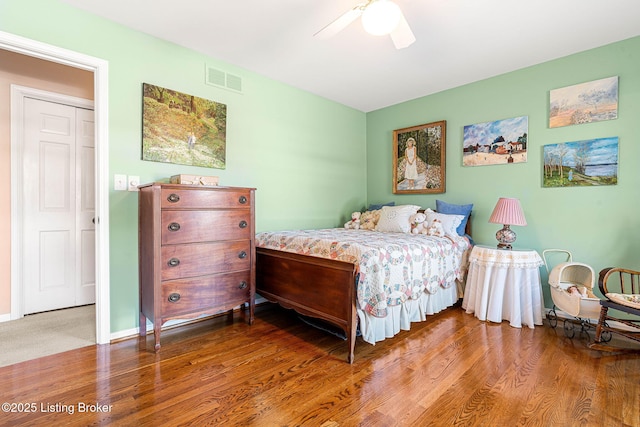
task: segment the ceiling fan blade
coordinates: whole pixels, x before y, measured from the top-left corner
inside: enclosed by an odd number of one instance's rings
[[[331,37],[340,32],[355,20],[362,14],[362,5],[357,5],[352,9],[348,11],[326,26],[313,35],[320,39],[326,39]]]
[[[401,13],[400,17],[400,21],[397,27],[390,34],[392,40],[397,50],[398,49],[402,49],[407,47],[416,41],[416,39],[410,27],[403,14]]]

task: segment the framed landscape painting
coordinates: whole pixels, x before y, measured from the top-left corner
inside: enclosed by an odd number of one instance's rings
[[[617,119],[618,115],[618,76],[598,80],[557,89],[550,91],[549,124],[550,128]]]
[[[612,185],[617,184],[618,166],[618,137],[611,137],[545,145],[543,149],[544,158],[543,175],[543,187],[566,187]]]
[[[223,169],[226,165],[226,105],[205,99],[149,84],[143,83],[143,123],[142,160]]]
[[[401,129],[394,130],[393,135],[393,194],[409,194],[416,193],[420,194],[439,193],[445,193],[445,174],[446,134],[446,120]]]
[[[523,163],[527,161],[528,137],[528,116],[513,118],[464,126],[463,135],[463,166],[477,166],[503,164]]]

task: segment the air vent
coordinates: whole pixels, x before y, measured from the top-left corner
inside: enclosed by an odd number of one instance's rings
[[[226,77],[226,86],[227,88],[241,92],[242,90],[242,81],[240,77],[235,75],[227,74]]]
[[[231,90],[237,92],[242,93],[242,81],[241,77],[235,75],[229,74],[221,70],[210,67],[206,67],[206,77],[205,82],[210,85],[219,87]]]
[[[206,79],[207,84],[219,86],[225,86],[225,82],[226,78],[225,74],[223,71],[211,68],[207,68],[207,81]]]

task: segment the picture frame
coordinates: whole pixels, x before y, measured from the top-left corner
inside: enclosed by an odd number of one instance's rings
[[[544,145],[543,154],[544,160],[542,173],[544,188],[561,187],[577,187],[611,185],[617,185],[618,179],[619,145],[619,137],[608,137]]]
[[[143,107],[142,160],[211,168],[226,169],[226,130],[227,108],[224,104],[143,82]]]
[[[528,116],[517,117],[463,126],[463,166],[470,167],[492,165],[508,165],[527,162],[528,148]]]
[[[618,119],[618,97],[619,87],[618,76],[606,78],[556,89],[550,91],[549,100],[549,128],[554,128]]]
[[[399,129],[393,131],[393,194],[433,194],[444,193],[446,189],[446,120]]]

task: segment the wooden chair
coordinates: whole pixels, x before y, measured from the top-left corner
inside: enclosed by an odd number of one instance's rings
[[[621,268],[614,268],[610,267],[600,271],[598,285],[601,292],[607,299],[600,301],[601,308],[599,320],[596,328],[595,345],[601,349],[619,350],[612,347],[605,348],[600,345],[604,341],[603,334],[615,333],[632,340],[640,342],[640,304],[625,300],[624,295],[640,295],[640,271]],[[628,326],[624,329],[616,328],[609,325],[609,320]]]

